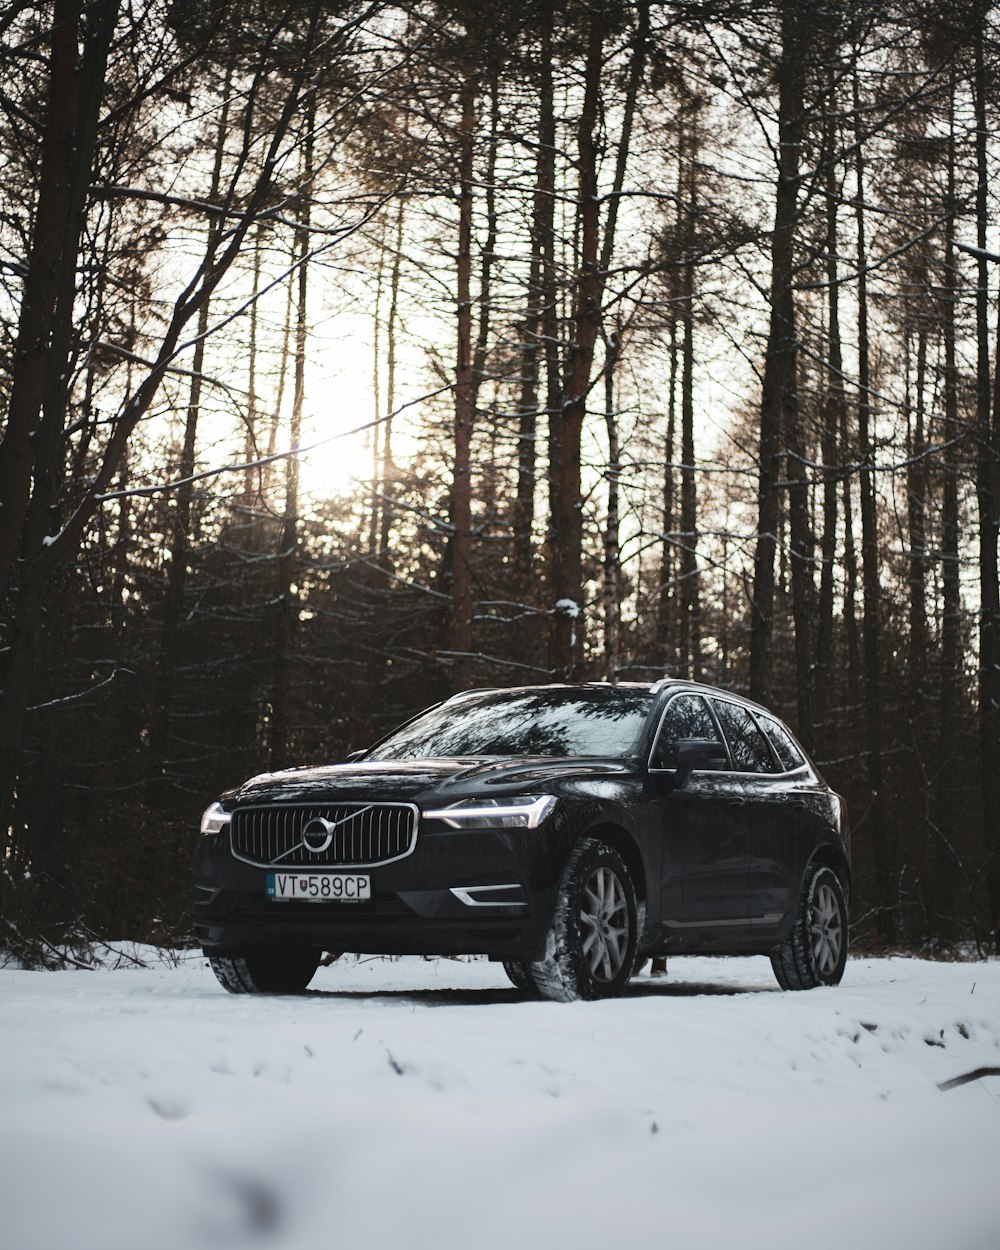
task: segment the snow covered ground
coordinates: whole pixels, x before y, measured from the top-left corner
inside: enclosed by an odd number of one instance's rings
[[[1000,1061],[1000,963],[941,964],[907,959],[853,960],[840,989],[782,995],[765,959],[675,959],[665,980],[639,976],[627,998],[609,1003],[565,1005],[520,1001],[499,967],[484,962],[345,960],[320,971],[308,996],[230,997],[219,988],[202,958],[142,970],[48,973],[0,970],[0,1244],[6,1250],[182,1250],[363,1248],[576,1250],[647,1245],[682,1250],[842,1250],[998,1250],[1000,1246],[1000,1077],[990,1076],[943,1093],[936,1083]]]

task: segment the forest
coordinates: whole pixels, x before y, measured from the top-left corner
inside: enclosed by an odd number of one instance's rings
[[[254,772],[339,760],[428,705],[466,687],[691,677],[747,694],[781,714],[849,805],[853,830],[855,946],[870,950],[983,955],[1000,947],[1000,216],[1000,25],[990,0],[496,0],[490,5],[397,0],[7,0],[0,22],[0,945],[30,966],[63,966],[99,938],[187,944],[190,861],[201,809]]]

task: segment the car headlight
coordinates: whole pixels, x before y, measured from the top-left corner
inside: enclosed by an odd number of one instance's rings
[[[222,832],[230,825],[231,813],[225,811],[220,802],[213,802],[205,811],[201,819],[200,832],[204,835],[213,835]]]
[[[537,828],[556,806],[557,798],[550,795],[526,795],[502,799],[475,799],[457,803],[445,808],[424,812],[425,818],[440,820],[455,829]]]

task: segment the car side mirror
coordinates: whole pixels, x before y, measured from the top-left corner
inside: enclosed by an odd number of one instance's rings
[[[675,746],[676,757],[675,790],[684,786],[693,771],[710,771],[724,769],[729,762],[724,745],[720,741],[707,739],[692,738],[679,740]]]
[[[366,753],[366,749],[359,749],[361,750],[356,750],[346,755],[345,762],[353,762],[362,758]]]

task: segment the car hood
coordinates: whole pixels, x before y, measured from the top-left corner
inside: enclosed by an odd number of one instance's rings
[[[375,761],[290,770],[259,775],[225,797],[232,806],[278,803],[355,801],[372,802],[454,802],[476,794],[512,794],[531,786],[545,789],[562,780],[600,776],[628,771],[628,762],[617,758],[589,757],[560,758],[535,757],[511,759],[452,759]]]

